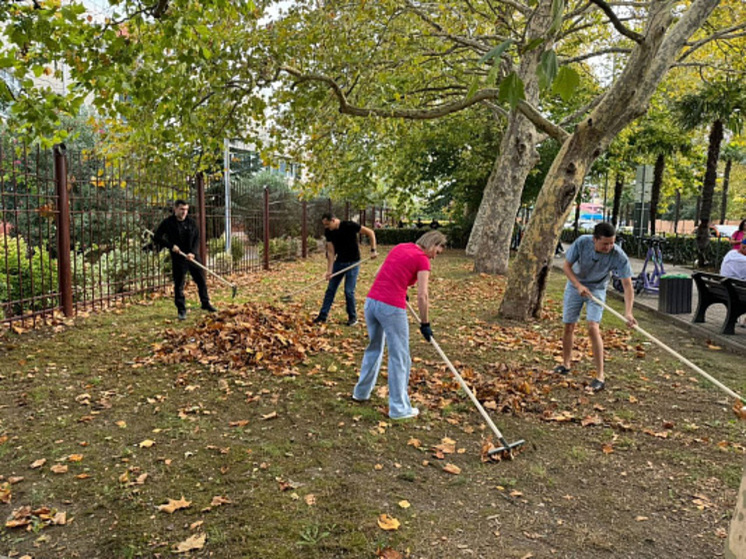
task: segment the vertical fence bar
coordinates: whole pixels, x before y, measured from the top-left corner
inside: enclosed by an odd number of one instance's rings
[[[55,167],[55,180],[58,205],[57,242],[58,270],[58,281],[61,307],[66,317],[73,317],[73,305],[70,248],[70,209],[67,185],[67,171],[66,148],[64,144],[58,144],[54,147]]]
[[[307,258],[308,254],[307,237],[307,201],[303,199],[302,204],[302,215],[301,234],[302,258]]]
[[[264,227],[263,238],[264,245],[263,264],[264,270],[269,270],[269,245],[270,225],[269,202],[269,190],[265,185],[264,190],[264,202],[263,206],[264,220]]]
[[[350,220],[350,204],[351,203],[347,202],[345,204],[345,220]]]
[[[204,187],[204,176],[202,172],[196,174],[196,192],[198,217],[199,241],[199,258],[202,263],[206,265],[207,263],[207,241],[206,218],[205,190]]]

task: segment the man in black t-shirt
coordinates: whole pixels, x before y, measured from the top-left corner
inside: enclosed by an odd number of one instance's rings
[[[177,200],[174,204],[174,214],[162,221],[154,235],[154,242],[159,250],[164,247],[170,249],[174,287],[174,301],[177,308],[179,320],[185,320],[187,311],[185,302],[184,287],[187,272],[191,275],[197,286],[202,309],[212,312],[217,311],[210,302],[205,279],[202,270],[192,262],[198,261],[196,257],[199,247],[199,230],[194,220],[187,217],[189,208],[188,203],[182,200]]]
[[[358,242],[358,232],[368,236],[370,242],[371,258],[375,258],[377,254],[376,247],[376,237],[373,230],[351,221],[341,221],[330,213],[325,213],[322,217],[322,223],[325,229],[327,264],[326,277],[329,281],[322,306],[318,316],[314,319],[314,323],[321,323],[326,322],[338,288],[343,278],[346,280],[344,290],[348,317],[347,326],[354,326],[357,322],[357,318],[355,298],[355,289],[360,266],[354,267],[343,274],[333,275],[341,270],[360,262],[360,252]]]

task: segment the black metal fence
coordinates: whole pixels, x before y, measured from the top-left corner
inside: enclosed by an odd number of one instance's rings
[[[351,209],[349,204],[333,202],[327,198],[302,201],[291,191],[274,192],[264,188],[242,191],[240,187],[229,190],[231,200],[228,205],[221,176],[188,175],[176,169],[152,169],[133,161],[112,160],[88,151],[66,152],[63,145],[51,150],[21,146],[8,137],[0,137],[0,324],[22,323],[31,327],[55,314],[72,316],[80,312],[102,308],[133,295],[165,289],[171,285],[169,253],[144,250],[150,241],[150,234],[171,211],[173,201],[182,198],[191,204],[189,215],[197,221],[201,232],[200,259],[218,274],[268,269],[273,261],[305,256],[324,245],[317,240],[322,236],[321,215],[330,210],[343,219],[366,219],[371,213]]]

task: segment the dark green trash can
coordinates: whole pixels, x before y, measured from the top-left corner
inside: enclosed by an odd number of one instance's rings
[[[659,290],[659,301],[658,310],[670,314],[676,314],[691,313],[692,309],[692,280],[691,276],[684,274],[668,274],[660,277]]]

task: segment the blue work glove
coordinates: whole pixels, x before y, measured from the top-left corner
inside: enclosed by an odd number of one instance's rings
[[[420,331],[427,342],[430,342],[432,338],[433,334],[431,326],[429,322],[427,323],[421,323],[420,326]]]

